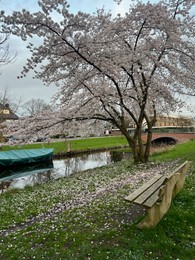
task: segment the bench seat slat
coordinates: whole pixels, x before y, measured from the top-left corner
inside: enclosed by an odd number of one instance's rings
[[[160,189],[156,190],[156,192],[152,194],[153,195],[149,197],[143,204],[145,207],[151,208],[159,199],[159,190]]]
[[[159,174],[160,175],[157,175],[150,180],[145,184],[126,197],[125,196],[125,200],[132,201],[133,201],[139,196],[143,193],[150,187],[160,179],[163,177],[163,176]]]
[[[159,191],[160,186],[162,185],[165,179],[165,178],[163,175],[162,178],[161,178],[149,188],[143,193],[138,197],[136,198],[138,199],[134,200],[134,202],[141,205],[142,204],[151,196],[157,191]]]

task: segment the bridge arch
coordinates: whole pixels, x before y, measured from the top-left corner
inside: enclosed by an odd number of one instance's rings
[[[163,137],[159,137],[152,140],[151,143],[153,145],[173,145],[179,142],[178,141],[178,140],[172,137],[167,137],[163,136],[165,137],[161,136]]]

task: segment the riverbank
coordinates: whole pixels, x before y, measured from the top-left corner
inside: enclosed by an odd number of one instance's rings
[[[0,231],[0,259],[99,259],[168,259],[193,259],[193,239],[194,221],[193,186],[195,167],[195,140],[191,142],[173,147],[169,151],[160,152],[152,157],[150,163],[145,165],[141,164],[136,166],[130,161],[121,162],[70,176],[56,181],[37,186],[33,188],[29,187],[23,190],[14,190],[1,195],[0,206]],[[173,204],[167,214],[155,229],[139,231],[135,227],[135,223],[144,213],[138,208],[131,208],[130,204],[124,200],[125,195],[132,191],[158,173],[167,172],[186,159],[192,160],[192,167],[190,171],[184,188],[174,200]]]

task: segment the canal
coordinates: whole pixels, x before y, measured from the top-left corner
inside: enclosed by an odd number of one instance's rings
[[[116,151],[107,151],[103,152],[89,154],[85,154],[78,156],[57,160],[53,160],[53,163],[45,165],[41,165],[28,167],[23,167],[19,169],[11,170],[6,170],[0,174],[0,185],[1,193],[9,188],[17,188],[21,189],[27,186],[33,186],[33,185],[59,179],[59,178],[66,177],[77,172],[80,172],[89,169],[91,169],[114,163],[118,161],[126,159],[130,157],[129,153],[120,152]]]

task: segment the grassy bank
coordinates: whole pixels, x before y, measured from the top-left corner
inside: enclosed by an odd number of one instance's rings
[[[119,162],[115,164],[75,174],[66,178],[22,190],[14,190],[0,195],[0,259],[70,259],[98,259],[126,260],[161,259],[178,259],[182,260],[193,259],[195,238],[193,238],[195,223],[194,193],[193,189],[195,168],[195,140],[188,143],[180,144],[165,152],[153,155],[149,164],[135,166],[131,161]],[[140,209],[135,207],[131,208],[131,204],[125,201],[123,197],[158,173],[167,172],[186,159],[192,160],[192,166],[183,189],[177,196],[168,212],[155,229],[149,230],[137,230],[135,224],[142,216]]]
[[[71,149],[71,151],[79,150],[82,151],[90,149],[100,148],[100,149],[116,147],[117,146],[122,146],[127,145],[127,143],[126,139],[122,136],[116,136],[114,137],[101,137],[95,138],[79,139],[75,140],[77,139],[70,140],[72,139],[62,140],[58,141],[49,143],[36,143],[19,146],[20,145],[10,146],[6,145],[2,147],[2,151],[4,151],[12,149],[25,149],[46,148],[54,148],[54,154],[67,152],[68,149]]]

